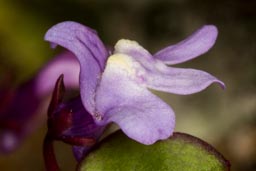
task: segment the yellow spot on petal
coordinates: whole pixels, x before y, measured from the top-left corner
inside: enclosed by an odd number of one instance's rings
[[[115,54],[109,57],[107,62],[107,66],[111,67],[112,69],[116,68],[119,69],[124,70],[130,74],[134,74],[135,72],[135,68],[134,70],[133,64],[134,62],[130,56],[123,54]]]

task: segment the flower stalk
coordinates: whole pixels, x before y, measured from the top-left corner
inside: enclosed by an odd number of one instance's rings
[[[46,134],[43,145],[43,154],[46,170],[47,171],[59,171],[60,169],[58,165],[58,164],[55,154],[53,144],[54,139],[51,138],[47,132],[47,136]]]

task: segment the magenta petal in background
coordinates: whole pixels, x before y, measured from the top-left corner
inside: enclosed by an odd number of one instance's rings
[[[200,55],[205,53],[213,46],[215,42],[217,37],[218,31],[216,27],[212,25],[205,25],[190,36],[186,39],[174,45],[169,46],[161,50],[154,55],[154,57],[163,61],[167,64],[178,64],[192,59]]]
[[[69,21],[71,22],[66,22],[60,23],[54,26],[48,30],[45,36],[45,40],[63,47],[74,53],[78,59],[80,63],[81,68],[80,73],[80,88],[81,94],[85,108],[91,113],[94,113],[95,109],[95,103],[94,98],[97,85],[99,82],[100,76],[104,69],[106,60],[108,55],[108,52],[103,44],[96,34],[96,32],[89,28],[78,23]]]
[[[64,51],[55,57],[44,66],[39,72],[35,78],[35,84],[36,94],[39,96],[43,96],[51,94],[52,91],[55,84],[55,82],[62,73],[64,76],[64,80],[66,88],[71,89],[79,89],[79,79],[80,65],[74,54],[68,51]]]

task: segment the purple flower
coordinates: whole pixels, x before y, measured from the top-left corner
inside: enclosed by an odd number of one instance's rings
[[[78,62],[72,53],[67,51],[62,53],[57,56],[43,67],[34,78],[26,82],[13,91],[13,89],[6,91],[0,93],[0,100],[1,104],[5,104],[0,106],[0,153],[6,153],[10,152],[14,150],[19,146],[23,139],[35,129],[38,125],[38,121],[39,113],[46,113],[44,112],[39,112],[38,109],[42,107],[42,102],[44,102],[51,93],[54,87],[56,79],[58,78],[61,73],[65,74],[65,80],[67,88],[74,89],[78,89],[79,85],[79,72],[80,70]]]
[[[215,82],[219,84],[224,88],[225,84],[213,76],[203,71],[192,69],[187,69],[171,67],[166,65],[182,63],[194,58],[208,51],[214,45],[217,35],[217,30],[215,26],[208,25],[201,28],[189,37],[176,45],[169,46],[152,55],[135,41],[123,40],[118,41],[112,54],[109,53],[95,31],[78,23],[72,22],[64,22],[56,25],[49,29],[45,36],[45,40],[51,42],[53,47],[59,45],[65,48],[74,54],[77,58],[80,64],[80,93],[83,105],[87,111],[93,118],[97,125],[102,126],[112,122],[118,124],[125,134],[131,138],[143,144],[151,144],[158,140],[165,139],[172,135],[175,125],[175,116],[173,110],[159,98],[148,90],[151,89],[183,95],[199,92]]]

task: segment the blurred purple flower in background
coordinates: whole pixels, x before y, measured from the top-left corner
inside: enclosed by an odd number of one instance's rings
[[[204,26],[188,38],[176,45],[170,46],[152,55],[135,41],[125,40],[118,41],[113,52],[109,53],[95,31],[87,27],[75,22],[64,22],[56,25],[49,29],[45,36],[45,40],[51,42],[53,47],[59,45],[74,53],[80,64],[80,92],[82,103],[87,112],[93,117],[96,125],[103,126],[113,122],[117,124],[127,136],[143,144],[152,144],[158,140],[165,139],[172,135],[175,125],[175,116],[173,110],[159,98],[148,90],[148,88],[182,95],[195,93],[204,89],[212,83],[217,82],[224,88],[224,84],[213,76],[203,71],[192,69],[185,69],[166,66],[169,64],[176,64],[181,63],[196,57],[208,51],[214,45],[217,35],[217,30],[215,26]]]
[[[57,56],[43,67],[34,78],[28,81],[19,87],[15,90],[5,90],[1,91],[0,96],[0,100],[1,104],[0,109],[0,153],[7,153],[12,151],[16,149],[27,135],[33,131],[38,127],[38,122],[36,122],[38,115],[36,115],[43,112],[38,110],[42,104],[52,92],[56,80],[60,74],[65,74],[65,81],[68,88],[74,89],[78,89],[79,83],[79,64],[73,54],[67,51],[65,51]]]

